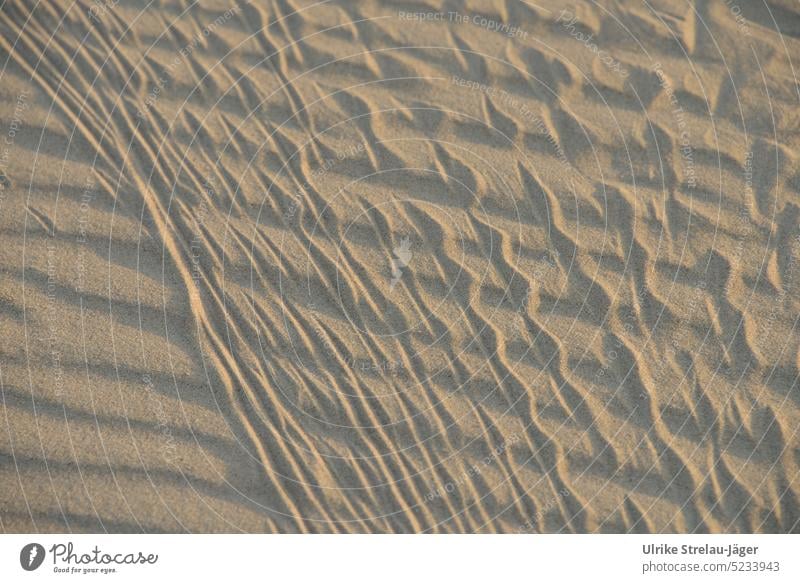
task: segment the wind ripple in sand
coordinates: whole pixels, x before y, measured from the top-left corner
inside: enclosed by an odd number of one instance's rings
[[[6,4],[0,17],[3,141],[0,163],[3,352],[0,369],[3,409],[0,521],[3,531],[496,532],[798,532],[800,394],[798,390],[798,84],[795,75],[800,16],[791,2],[582,2],[568,13],[557,2],[403,3],[306,2],[151,4],[95,1]]]

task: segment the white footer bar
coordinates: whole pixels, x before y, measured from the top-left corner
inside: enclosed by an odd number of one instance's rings
[[[708,581],[725,582],[755,577],[768,581],[800,581],[800,538],[790,535],[625,535],[126,535],[0,535],[0,581],[179,581],[188,576],[201,576],[203,581],[237,577],[258,577],[259,581],[310,581],[330,583],[386,583],[416,581],[551,581],[563,576],[568,581],[584,581],[599,577],[604,581]]]

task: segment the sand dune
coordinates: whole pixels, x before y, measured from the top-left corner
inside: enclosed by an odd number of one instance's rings
[[[791,0],[592,2],[489,0],[454,2],[365,1],[167,2],[6,2],[0,12],[0,270],[0,398],[0,529],[13,532],[800,532],[800,393],[798,374],[800,131],[800,8]]]

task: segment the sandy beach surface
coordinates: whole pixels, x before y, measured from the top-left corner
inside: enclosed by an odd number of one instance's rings
[[[5,0],[0,12],[0,532],[623,533],[800,532],[800,330],[800,5],[794,0],[525,1],[521,0],[266,0],[262,1]]]

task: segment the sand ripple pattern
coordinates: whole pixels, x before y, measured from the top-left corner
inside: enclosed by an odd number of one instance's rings
[[[0,5],[0,330],[0,531],[13,532],[800,532],[799,266],[800,248],[800,8],[794,0],[583,1],[566,8],[556,0],[402,1],[301,0],[148,2],[144,0],[7,0]]]

